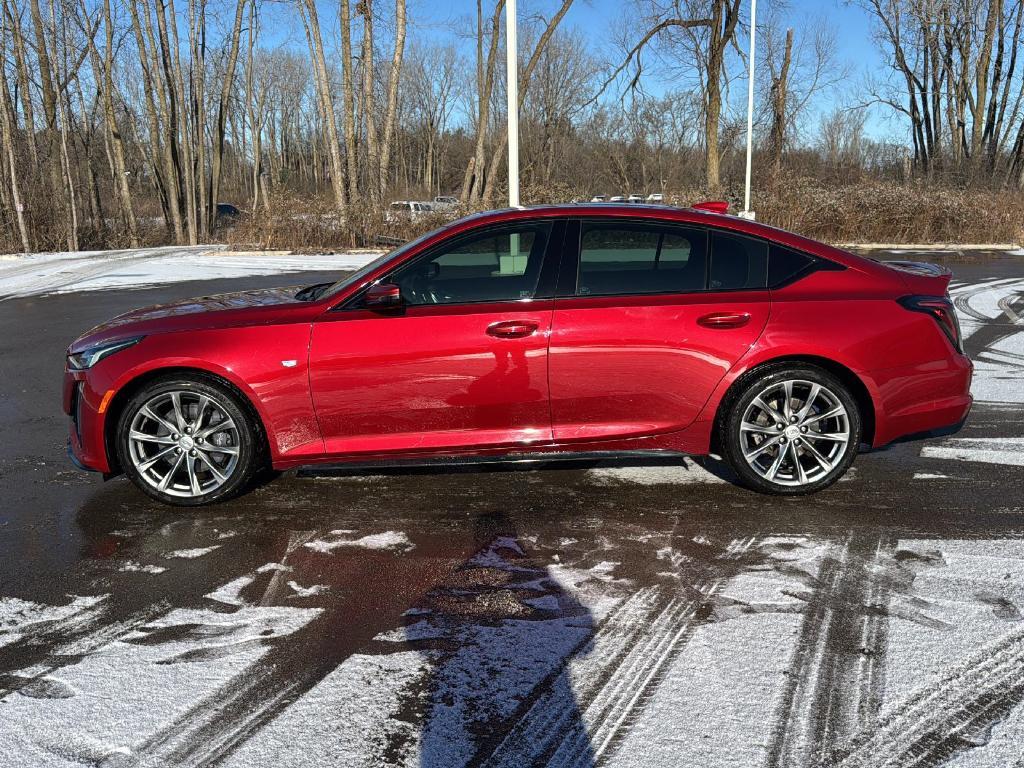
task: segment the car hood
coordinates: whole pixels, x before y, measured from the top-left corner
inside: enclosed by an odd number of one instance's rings
[[[228,327],[251,324],[264,324],[281,321],[281,314],[310,308],[310,303],[297,300],[295,296],[301,285],[221,294],[183,300],[141,308],[117,316],[95,327],[78,338],[68,349],[73,352],[109,341],[144,335],[218,327]]]

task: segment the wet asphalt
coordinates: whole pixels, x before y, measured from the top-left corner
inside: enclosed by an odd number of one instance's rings
[[[848,478],[816,496],[782,499],[759,495],[736,485],[725,467],[712,459],[678,462],[554,464],[532,469],[502,468],[339,473],[323,478],[288,472],[242,497],[207,509],[181,510],[160,506],[119,478],[108,481],[76,470],[65,458],[67,423],[60,406],[63,351],[76,335],[106,318],[137,306],[245,288],[320,282],[334,275],[309,274],[175,284],[148,289],[69,294],[0,301],[0,597],[58,606],[74,595],[108,595],[102,626],[137,628],[173,610],[210,607],[210,592],[269,563],[286,563],[298,584],[325,586],[316,596],[290,592],[270,574],[252,580],[240,590],[242,603],[320,608],[316,618],[284,642],[273,643],[265,670],[227,693],[217,719],[203,716],[169,725],[162,741],[148,741],[149,757],[171,764],[206,764],[226,760],[353,655],[381,653],[381,633],[410,624],[409,616],[433,610],[473,625],[534,616],[518,585],[524,576],[543,581],[551,564],[600,573],[611,562],[615,579],[601,582],[612,598],[668,585],[693,598],[693,621],[714,621],[729,607],[710,598],[710,584],[775,567],[762,547],[735,544],[796,539],[841,549],[861,564],[811,586],[828,597],[802,600],[801,642],[812,646],[827,622],[832,643],[852,643],[864,655],[861,635],[885,611],[864,592],[878,587],[866,576],[882,549],[899,560],[907,541],[981,540],[999,543],[1024,541],[1024,466],[921,457],[923,442],[901,443],[859,456]],[[851,716],[828,698],[860,672],[843,669],[842,655],[833,676],[817,683],[814,697],[794,683],[767,739],[762,763],[786,766],[797,753],[813,763],[849,736]],[[525,693],[476,729],[469,764],[487,764],[530,713],[528,705],[551,692],[551,672],[523,681]],[[34,665],[74,665],[79,656],[54,657],[54,647],[79,639],[76,628],[45,631],[0,648],[0,697],[17,688],[9,676]],[[1024,259],[990,253],[884,256],[945,261],[960,281],[970,283],[1024,275]],[[1024,438],[1024,407],[978,404],[958,438]],[[427,732],[429,694],[404,704],[378,755],[380,763],[402,764],[414,734]],[[577,620],[573,629],[585,643],[603,624],[551,583],[537,593]],[[400,531],[406,542],[383,548],[343,546],[325,552],[303,546],[309,542],[374,535]],[[813,733],[794,746],[790,734],[801,696],[815,709]],[[515,570],[481,566],[480,555],[497,547]],[[944,742],[929,753],[935,766],[958,751]],[[558,750],[550,744],[523,764],[547,762]],[[621,728],[609,738],[609,750],[627,738]],[[419,642],[433,653],[451,652],[442,645]],[[157,576],[138,569],[148,565],[166,569]],[[186,742],[168,734],[203,736]],[[205,753],[197,743],[221,745]],[[642,687],[638,708],[652,690]],[[210,549],[199,557],[179,554]],[[582,762],[601,763],[595,753]]]

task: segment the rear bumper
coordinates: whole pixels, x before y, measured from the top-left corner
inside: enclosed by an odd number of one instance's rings
[[[971,361],[965,355],[955,354],[945,359],[928,363],[867,373],[864,377],[875,401],[876,420],[873,447],[879,447],[899,439],[943,433],[948,434],[958,430],[966,420],[973,402],[970,390],[973,368]]]

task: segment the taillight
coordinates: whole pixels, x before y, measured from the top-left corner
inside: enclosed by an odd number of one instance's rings
[[[961,330],[954,306],[948,297],[942,297],[914,295],[900,298],[898,302],[908,310],[926,313],[933,317],[945,333],[953,345],[959,352],[963,353]]]

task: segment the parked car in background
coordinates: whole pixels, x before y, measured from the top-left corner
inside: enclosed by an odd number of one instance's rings
[[[627,202],[627,197],[623,195],[617,195],[610,197],[608,202],[615,203],[623,203]]]
[[[435,196],[432,206],[434,210],[448,210],[456,208],[459,206],[460,202],[458,198],[453,196]]]
[[[652,193],[647,196],[646,201],[647,203],[656,204],[662,204],[664,201],[664,195],[661,193]]]
[[[589,202],[596,203],[600,203],[607,202],[608,199],[606,195],[602,194],[598,194],[593,196]]]
[[[931,430],[956,431],[969,412],[972,365],[964,353],[945,269],[915,262],[881,263],[759,223],[703,210],[604,204],[515,209],[474,215],[422,236],[335,283],[191,299],[126,313],[80,336],[67,350],[62,407],[69,416],[69,454],[78,465],[110,475],[123,472],[148,495],[169,504],[196,505],[222,500],[246,489],[264,469],[344,462],[495,459],[536,460],[569,454],[631,456],[719,453],[744,484],[765,493],[796,494],[823,490],[848,471],[862,443],[875,447]]]
[[[395,223],[405,220],[410,220],[415,221],[432,212],[434,209],[430,203],[418,201],[393,201],[385,215],[386,220],[391,223]]]
[[[630,194],[628,197],[627,202],[632,203],[644,203],[644,196],[637,194]]]

